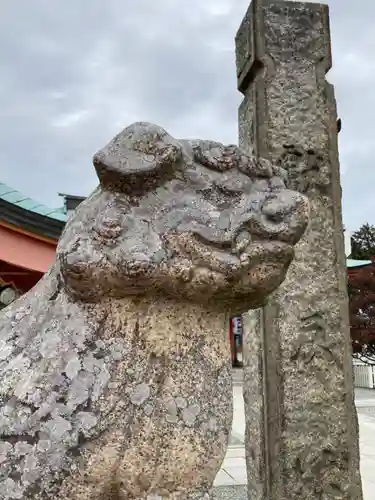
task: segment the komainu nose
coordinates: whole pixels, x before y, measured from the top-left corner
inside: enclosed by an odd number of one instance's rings
[[[297,192],[289,190],[281,190],[266,200],[262,207],[262,215],[267,221],[267,225],[273,227],[273,232],[278,234],[282,239],[294,244],[300,239],[308,223],[310,210],[310,205],[307,197]]]
[[[301,197],[297,192],[287,190],[283,190],[278,193],[267,199],[263,205],[262,210],[263,214],[267,216],[271,221],[278,222],[282,222],[288,214],[296,209]]]

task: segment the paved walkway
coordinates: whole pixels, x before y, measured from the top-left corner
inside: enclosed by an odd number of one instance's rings
[[[364,500],[375,500],[375,390],[357,389],[355,395],[359,421],[360,433],[361,470],[364,496]],[[221,469],[218,474],[215,482],[215,486],[234,486],[245,485],[247,481],[246,474],[244,443],[244,431],[245,427],[244,408],[242,394],[242,387],[237,386],[233,388],[234,396],[234,413],[231,443]]]

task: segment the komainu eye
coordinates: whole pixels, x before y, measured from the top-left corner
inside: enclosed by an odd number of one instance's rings
[[[118,238],[121,234],[123,230],[123,225],[119,217],[113,217],[103,216],[98,218],[93,227],[94,232],[96,236],[104,240],[114,240]]]

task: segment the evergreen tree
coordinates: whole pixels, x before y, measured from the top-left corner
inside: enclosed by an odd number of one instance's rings
[[[352,252],[350,257],[353,259],[364,260],[371,260],[372,257],[375,257],[375,226],[365,223],[355,232],[353,233],[351,238]]]

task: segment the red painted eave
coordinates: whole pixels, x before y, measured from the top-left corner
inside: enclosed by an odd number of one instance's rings
[[[7,228],[0,225],[0,260],[22,268],[43,273],[47,272],[55,259],[56,245],[32,237]]]

